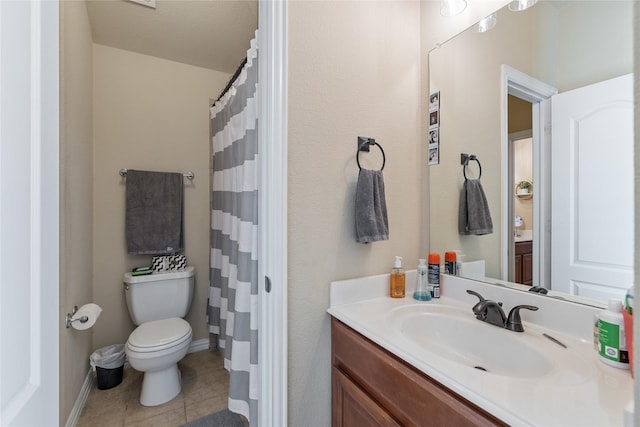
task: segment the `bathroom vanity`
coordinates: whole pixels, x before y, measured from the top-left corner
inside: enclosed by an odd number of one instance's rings
[[[502,422],[388,351],[369,340],[336,319],[332,319],[332,423],[334,427],[383,425],[391,426],[412,425],[420,426],[433,425],[462,426],[506,426]]]
[[[410,291],[404,299],[388,298],[388,274],[332,283],[329,313],[332,317],[332,422],[334,426],[393,425],[494,425],[571,426],[594,425],[623,426],[625,405],[633,398],[633,382],[629,372],[601,364],[593,347],[593,317],[600,309],[450,275],[442,275],[442,298],[426,302],[414,301]],[[535,305],[540,310],[521,313],[525,332],[515,332],[477,320],[471,309],[479,300],[465,291],[472,290],[489,299],[502,302],[505,311],[522,304]],[[415,270],[407,273],[407,283],[415,283]]]

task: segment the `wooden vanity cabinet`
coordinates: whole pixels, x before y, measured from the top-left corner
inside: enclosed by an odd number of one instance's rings
[[[515,242],[515,282],[518,283],[531,286],[533,283],[533,266],[532,245],[532,241]]]
[[[507,426],[504,423],[366,338],[332,317],[332,427],[392,426],[445,426],[449,427],[462,426]]]

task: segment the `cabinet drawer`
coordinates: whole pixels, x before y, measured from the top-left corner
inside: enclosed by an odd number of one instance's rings
[[[505,424],[444,386],[359,334],[332,317],[332,366],[346,376],[390,414],[402,425],[411,426],[492,426]]]

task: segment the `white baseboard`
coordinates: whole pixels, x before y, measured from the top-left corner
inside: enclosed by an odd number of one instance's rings
[[[89,369],[75,403],[67,420],[65,427],[75,427],[76,424],[79,418],[90,391],[93,386],[93,378],[92,371],[93,370]]]
[[[204,338],[206,339],[195,340],[197,341],[192,341],[189,348],[188,353],[191,353],[209,349],[210,345],[209,338]]]

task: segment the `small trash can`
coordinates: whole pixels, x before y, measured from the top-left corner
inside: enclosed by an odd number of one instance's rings
[[[103,390],[109,389],[118,385],[122,382],[124,362],[126,357],[123,344],[117,344],[101,348],[93,352],[90,357],[90,363],[96,373],[98,389]]]

